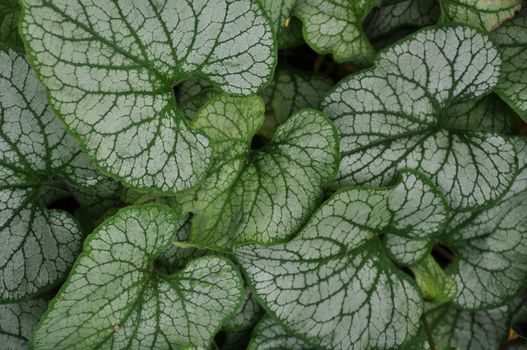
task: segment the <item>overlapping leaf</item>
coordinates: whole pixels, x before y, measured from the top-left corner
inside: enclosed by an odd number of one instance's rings
[[[280,48],[284,48],[297,45],[302,43],[301,24],[291,17],[293,8],[295,4],[296,0],[260,0],[262,5],[269,17],[277,37],[278,44]]]
[[[244,301],[242,306],[240,310],[230,319],[223,325],[223,330],[230,332],[245,330],[250,328],[257,322],[261,315],[261,308],[258,303],[249,287],[245,286]]]
[[[270,26],[260,7],[252,0],[216,0],[207,2],[122,0],[111,1],[101,0],[90,2],[78,0],[22,0],[23,14],[21,20],[21,31],[33,65],[47,89],[53,107],[82,142],[87,151],[101,167],[131,186],[172,192],[192,187],[207,169],[210,150],[206,137],[190,129],[177,109],[172,92],[172,86],[192,76],[199,76],[226,92],[234,94],[249,94],[255,92],[268,82],[274,68],[276,51]]]
[[[314,350],[315,348],[309,345],[304,341],[287,333],[284,328],[268,316],[264,316],[256,326],[252,334],[251,341],[247,349],[248,350]]]
[[[130,207],[122,210],[99,226],[89,237],[68,279],[50,305],[34,333],[31,345],[36,349],[106,349],[207,347],[225,320],[235,312],[241,302],[242,294],[242,281],[234,265],[225,259],[217,257],[205,257],[190,261],[182,271],[169,275],[158,273],[154,267],[156,258],[170,246],[177,228],[182,224],[168,207],[152,206]]]
[[[523,119],[527,121],[527,65],[524,64],[527,60],[527,8],[518,13],[515,18],[497,29],[491,34],[493,39],[497,42],[500,47],[503,61],[502,70],[502,76],[499,84],[496,90],[500,97],[506,101]]]
[[[331,53],[336,62],[349,61],[360,66],[370,65],[374,55],[374,50],[364,32],[362,25],[365,18],[374,7],[380,5],[381,0],[366,0],[360,1],[338,0],[297,0],[292,13],[301,20],[303,35],[307,43],[316,51],[323,54]]]
[[[413,282],[391,262],[383,250],[377,237],[384,232],[396,232],[407,237],[421,238],[439,233],[447,217],[446,207],[443,199],[422,176],[412,172],[403,172],[401,181],[393,187],[384,189],[364,188],[352,188],[337,192],[317,211],[298,235],[288,243],[264,247],[256,245],[243,246],[236,250],[236,256],[247,274],[249,282],[264,307],[287,326],[288,330],[325,349],[372,349],[397,347],[417,335],[423,305],[420,293]]]
[[[257,96],[243,97],[230,97],[222,94],[203,107],[193,121],[193,126],[203,131],[210,139],[215,150],[214,162],[204,182],[195,194],[191,194],[193,201],[191,210],[194,214],[191,233],[189,241],[197,246],[229,249],[234,244],[245,242],[259,242],[268,243],[286,238],[297,231],[321,202],[324,188],[331,182],[337,169],[338,157],[338,139],[336,131],[331,122],[318,111],[305,109],[292,116],[277,130],[272,141],[260,150],[250,150],[251,139],[263,123],[264,107],[262,99]]]
[[[72,138],[68,136],[59,121],[55,120],[48,108],[45,93],[22,54],[11,49],[0,49],[0,297],[3,301],[20,299],[49,288],[61,280],[66,272],[71,266],[80,247],[82,234],[75,220],[67,212],[56,210],[47,210],[46,206],[58,190],[69,190],[60,179],[64,179],[71,184],[86,186],[96,184],[101,178],[82,154]]]
[[[501,61],[497,49],[486,36],[470,28],[456,26],[424,29],[380,53],[373,68],[355,74],[340,83],[322,102],[322,109],[336,124],[341,136],[341,163],[336,185],[340,186],[352,184],[381,185],[389,183],[400,168],[408,167],[417,169],[427,174],[445,193],[452,208],[458,210],[476,208],[497,200],[509,189],[517,170],[516,157],[514,147],[507,138],[495,133],[460,130],[450,121],[449,110],[460,103],[470,102],[490,92],[498,82]]]
[[[498,204],[487,209],[468,214],[458,214],[453,217],[443,239],[444,243],[454,251],[454,261],[447,271],[451,274],[459,288],[454,302],[463,308],[473,309],[488,308],[499,306],[505,303],[527,284],[525,277],[527,273],[527,218],[525,214],[527,210],[527,140],[523,138],[516,138],[515,142],[519,157],[520,171],[507,195]]]
[[[0,304],[0,343],[3,349],[10,350],[23,350],[27,349],[27,343],[34,327],[46,309],[46,302],[42,299],[29,299],[29,300],[14,304]]]
[[[486,0],[440,0],[442,12],[442,20],[446,22],[450,22],[469,25],[480,29],[489,31],[499,26],[500,24],[513,17],[521,8],[523,0],[494,0],[490,1]]]

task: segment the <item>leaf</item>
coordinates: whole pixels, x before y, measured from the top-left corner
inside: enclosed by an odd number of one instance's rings
[[[301,24],[291,17],[293,8],[297,0],[260,0],[261,3],[270,20],[277,38],[279,48],[285,48],[295,46],[303,43],[301,28]]]
[[[254,330],[247,350],[315,350],[315,348],[309,345],[304,341],[287,333],[284,328],[267,315],[266,315],[258,323]]]
[[[370,39],[377,39],[382,36],[393,37],[393,31],[409,28],[407,27],[418,29],[421,27],[434,24],[437,20],[439,16],[439,6],[435,0],[404,0],[393,3],[389,3],[373,10],[365,24],[365,31]]]
[[[3,0],[0,4],[0,43],[5,43],[13,46],[22,48],[23,44],[19,36],[18,31],[18,20],[20,9],[17,0]]]
[[[236,311],[242,299],[242,282],[238,272],[231,262],[223,258],[210,256],[190,261],[183,270],[171,275],[166,275],[156,272],[154,265],[155,260],[170,244],[177,228],[182,224],[168,207],[151,205],[125,208],[99,226],[86,240],[83,252],[77,260],[68,279],[52,302],[33,334],[31,345],[34,349],[164,348],[201,347],[205,348],[211,344],[212,338],[226,319]]]
[[[180,0],[168,1],[119,0],[86,2],[79,0],[23,0],[23,14],[21,20],[21,30],[32,64],[49,92],[51,104],[102,169],[132,187],[174,192],[193,187],[208,168],[210,149],[206,137],[189,128],[176,106],[171,87],[186,79],[199,76],[228,94],[253,94],[270,80],[276,60],[276,50],[271,30],[259,6],[248,0],[217,0],[199,3]]]
[[[396,232],[407,237],[424,237],[437,234],[447,218],[446,206],[442,198],[421,175],[410,171],[404,171],[397,185],[387,188],[350,188],[339,191],[321,206],[295,238],[287,243],[267,247],[255,245],[242,246],[236,250],[236,256],[247,276],[250,285],[258,299],[270,314],[284,324],[289,331],[324,349],[372,349],[397,347],[417,335],[423,305],[421,294],[411,279],[394,265],[385,254],[376,237],[385,232]]]
[[[375,52],[364,32],[362,26],[363,21],[373,8],[380,5],[381,0],[348,1],[350,0],[297,0],[292,13],[302,21],[302,30],[304,38],[311,48],[321,54],[332,54],[335,61],[340,63],[349,61],[358,66],[368,66],[373,59]]]
[[[209,137],[214,148],[214,159],[212,167],[197,192],[190,194],[193,198],[192,211],[194,215],[189,241],[198,247],[228,250],[235,244],[246,242],[258,242],[267,243],[283,240],[298,230],[322,201],[324,187],[331,183],[337,168],[338,158],[338,141],[335,128],[325,116],[314,110],[302,110],[292,116],[277,130],[272,141],[260,150],[251,150],[250,146],[253,136],[262,124],[264,112],[263,100],[257,96],[235,97],[220,95],[201,109],[193,122],[193,126],[202,131]]]
[[[388,254],[393,261],[401,265],[409,266],[417,263],[424,259],[432,250],[433,241],[429,238],[419,239],[411,238],[398,235],[389,232],[385,237],[383,244]]]
[[[223,330],[230,332],[235,332],[243,330],[249,329],[257,322],[261,315],[261,308],[252,293],[249,287],[245,286],[244,301],[242,306],[240,310],[230,319],[223,325]]]
[[[520,10],[522,5],[522,0],[494,0],[490,1],[486,0],[440,0],[442,12],[442,21],[469,25],[483,30],[490,31],[514,16],[514,14]]]
[[[419,286],[423,294],[424,299],[436,304],[440,304],[451,301],[455,297],[457,290],[456,284],[451,277],[446,274],[432,256],[429,255],[419,263],[409,267],[414,274],[417,285]]]
[[[258,134],[262,135],[270,139],[279,125],[286,121],[286,119],[303,108],[318,108],[322,98],[330,89],[333,84],[331,79],[325,75],[301,71],[300,70],[279,66],[270,85],[261,93],[266,107],[264,123]]]
[[[0,340],[3,349],[12,350],[22,350],[27,349],[27,343],[34,327],[37,323],[46,308],[46,302],[42,299],[29,299],[29,300],[14,304],[0,304]]]
[[[515,143],[519,157],[520,172],[506,196],[497,204],[489,208],[468,214],[456,213],[441,240],[446,245],[454,252],[454,260],[447,270],[458,286],[458,292],[454,301],[459,306],[466,309],[476,309],[497,307],[504,304],[526,285],[527,263],[527,218],[524,214],[527,210],[527,139],[516,137]]]
[[[508,324],[510,317],[510,311],[507,305],[496,309],[477,311],[469,311],[460,309],[452,304],[448,304],[437,308],[426,315],[427,321],[431,330],[432,336],[437,349],[442,349],[450,346],[465,350],[492,350],[499,349],[502,341],[505,337],[508,331]]]
[[[12,49],[0,48],[0,235],[0,299],[4,302],[14,301],[34,295],[51,288],[64,278],[67,271],[71,266],[81,245],[82,234],[77,223],[72,216],[62,210],[48,210],[46,206],[51,198],[51,192],[68,190],[64,183],[69,182],[70,186],[83,187],[95,184],[102,179],[81,153],[73,139],[67,135],[62,125],[53,117],[48,108],[45,94],[22,54]]]
[[[496,89],[497,94],[505,101],[522,117],[524,121],[527,121],[527,69],[525,62],[527,59],[527,9],[524,9],[512,20],[499,27],[491,34],[492,38],[500,47],[503,61],[502,70],[502,77],[499,84]]]
[[[516,158],[514,148],[507,138],[495,133],[460,130],[448,126],[448,117],[444,116],[453,105],[471,101],[490,92],[498,81],[500,63],[499,52],[486,36],[472,29],[455,26],[447,27],[427,28],[397,43],[379,54],[373,68],[354,74],[338,84],[321,103],[321,108],[335,123],[341,135],[341,163],[335,186],[356,185],[385,185],[391,182],[399,169],[407,167],[416,169],[426,174],[442,189],[454,210],[467,210],[486,205],[499,199],[509,188],[517,171]]]

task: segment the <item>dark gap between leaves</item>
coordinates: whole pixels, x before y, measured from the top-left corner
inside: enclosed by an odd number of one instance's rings
[[[252,139],[251,142],[251,150],[255,151],[256,150],[262,149],[265,145],[269,143],[269,140],[263,136],[258,134],[255,134]]]
[[[68,196],[54,201],[47,205],[47,209],[57,209],[65,211],[71,214],[73,214],[76,210],[80,208],[80,205],[77,201],[73,196]]]
[[[432,250],[432,256],[441,267],[443,269],[444,269],[453,262],[454,255],[453,251],[448,248],[447,246],[440,244],[435,244]]]

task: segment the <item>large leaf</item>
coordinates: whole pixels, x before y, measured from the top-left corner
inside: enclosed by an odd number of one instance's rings
[[[513,17],[515,13],[521,9],[522,0],[440,0],[442,12],[442,21],[469,25],[484,30],[490,31],[509,19]]]
[[[376,6],[380,5],[381,0],[363,0],[359,1],[339,0],[297,0],[292,13],[301,20],[304,39],[314,50],[322,54],[331,53],[337,63],[349,61],[360,66],[369,65],[374,57],[374,50],[363,30],[362,23],[371,10]]]
[[[527,66],[525,63],[527,60],[527,8],[519,13],[513,20],[506,23],[497,29],[491,34],[493,39],[500,46],[503,61],[502,70],[502,76],[499,84],[496,90],[500,97],[504,100],[527,122]]]
[[[276,35],[279,47],[284,48],[297,45],[303,43],[300,23],[293,18],[291,18],[293,8],[295,4],[296,0],[260,0],[264,9],[269,16]]]
[[[259,322],[253,331],[249,345],[247,350],[314,350],[315,348],[309,345],[304,341],[287,333],[284,328],[270,317],[266,314]]]
[[[76,262],[68,279],[50,305],[34,333],[30,344],[36,349],[78,349],[179,348],[187,346],[207,347],[225,320],[235,312],[242,300],[242,281],[234,265],[226,259],[218,257],[203,257],[192,261],[182,270],[171,275],[159,274],[154,267],[156,259],[171,243],[175,233],[181,223],[168,207],[151,205],[123,209],[102,224],[90,235],[85,243],[83,252]]]
[[[520,171],[507,195],[496,205],[487,209],[468,214],[459,213],[453,217],[442,240],[444,244],[450,247],[454,252],[454,260],[448,270],[458,286],[458,292],[454,301],[461,307],[473,309],[497,307],[505,303],[527,284],[527,218],[525,214],[527,210],[527,139],[518,137],[515,141],[519,157]]]
[[[322,201],[324,187],[332,181],[337,169],[338,157],[338,135],[330,120],[317,111],[305,109],[292,116],[277,130],[272,141],[260,150],[251,150],[251,139],[262,124],[264,115],[264,104],[259,96],[235,97],[220,95],[203,107],[193,121],[193,125],[208,135],[214,148],[214,162],[205,180],[196,193],[191,193],[193,200],[191,211],[194,213],[189,241],[197,246],[222,249],[230,249],[232,245],[244,242],[259,242],[268,243],[286,238],[297,231]]]
[[[270,80],[274,67],[276,51],[271,29],[261,9],[253,0],[216,0],[208,2],[123,0],[110,1],[102,0],[88,2],[79,0],[22,0],[23,10],[21,30],[30,59],[47,89],[53,107],[81,141],[88,152],[104,170],[131,186],[141,188],[153,188],[163,191],[177,191],[193,186],[206,170],[210,151],[206,137],[190,129],[177,109],[172,90],[173,86],[192,76],[199,76],[227,93],[246,94],[254,93]]]
[[[498,50],[486,36],[472,29],[457,26],[425,29],[399,42],[379,54],[373,68],[353,75],[338,84],[322,102],[322,109],[336,124],[341,136],[341,163],[336,185],[384,185],[392,181],[398,169],[406,167],[415,168],[428,175],[447,195],[450,205],[457,210],[482,206],[498,199],[509,189],[517,170],[515,150],[507,138],[494,133],[463,130],[451,126],[449,109],[460,103],[469,102],[491,91],[498,81],[501,61]]]
[[[18,19],[20,11],[20,8],[17,0],[3,0],[0,4],[0,43],[6,43],[14,46],[21,47],[23,46],[20,38],[18,32]]]
[[[74,140],[67,135],[62,125],[53,117],[48,108],[45,94],[22,54],[11,49],[0,49],[0,299],[4,301],[21,299],[50,288],[62,279],[72,264],[80,248],[82,238],[82,234],[76,222],[68,213],[58,210],[49,210],[45,207],[53,198],[57,188],[68,191],[65,182],[77,186],[95,185],[101,179],[95,170],[81,153]]]
[[[318,108],[322,98],[330,89],[333,84],[331,79],[327,76],[320,74],[315,74],[285,67],[279,67],[275,73],[274,77],[271,83],[262,93],[266,108],[264,122],[262,128],[257,132],[270,139],[278,126],[284,122],[289,117],[298,111],[303,108]]]
[[[46,302],[42,299],[29,299],[29,300],[14,304],[0,304],[0,341],[2,349],[11,350],[23,350],[27,349],[27,343],[34,327],[46,309]]]
[[[249,283],[264,307],[293,333],[325,349],[379,349],[397,347],[416,335],[423,306],[421,294],[412,280],[393,264],[383,250],[377,237],[384,232],[396,232],[407,237],[421,238],[437,234],[442,228],[447,216],[445,202],[421,175],[409,171],[402,173],[402,180],[393,187],[380,189],[370,188],[353,188],[339,191],[323,204],[297,236],[287,243],[265,247],[257,245],[242,246],[236,250],[236,256],[248,276]]]

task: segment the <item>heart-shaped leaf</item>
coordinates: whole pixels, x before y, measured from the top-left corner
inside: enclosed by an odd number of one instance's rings
[[[277,323],[270,317],[266,314],[259,322],[253,331],[250,343],[247,350],[315,350],[315,348],[309,345],[304,341],[287,333],[283,327]]]
[[[523,0],[494,0],[490,1],[486,0],[440,0],[442,12],[442,21],[469,25],[480,29],[490,31],[515,15],[521,8]]]
[[[263,123],[264,105],[259,96],[235,97],[220,95],[203,107],[193,121],[193,126],[201,130],[209,137],[214,148],[214,162],[204,182],[196,193],[191,194],[193,201],[191,210],[194,214],[189,241],[197,246],[229,250],[234,244],[245,242],[271,242],[285,239],[300,228],[322,200],[324,187],[331,182],[337,169],[338,159],[338,137],[332,122],[318,111],[305,109],[292,116],[277,130],[272,141],[260,150],[251,150],[251,139]]]
[[[44,91],[22,54],[12,49],[0,49],[0,234],[0,299],[5,302],[21,299],[48,289],[60,281],[71,266],[81,246],[82,232],[72,216],[62,210],[49,210],[45,207],[52,201],[58,191],[68,191],[65,182],[77,186],[92,186],[102,179],[80,151],[73,139],[67,135],[63,127],[49,111]]]
[[[302,21],[302,29],[304,38],[311,48],[322,54],[332,53],[334,59],[339,63],[349,61],[356,65],[363,66],[369,65],[373,59],[375,52],[362,28],[362,23],[373,8],[380,5],[381,0],[366,0],[360,1],[338,0],[297,0],[292,13]]]
[[[527,210],[527,138],[516,138],[515,142],[519,157],[520,171],[507,195],[496,205],[483,210],[471,213],[458,213],[452,219],[442,240],[444,244],[454,251],[454,260],[448,271],[458,286],[458,291],[454,302],[463,308],[473,309],[490,308],[502,305],[515,295],[519,290],[527,285],[525,277],[527,273],[527,218],[525,214]]]
[[[18,47],[22,47],[23,45],[18,33],[18,19],[20,11],[20,7],[17,0],[3,0],[0,4],[0,43],[6,43]]]
[[[322,102],[322,109],[336,124],[341,136],[341,162],[336,184],[340,186],[353,184],[364,185],[384,185],[391,182],[398,169],[408,167],[416,169],[428,175],[445,193],[452,208],[458,210],[466,210],[485,205],[500,198],[509,188],[515,176],[517,168],[514,146],[504,137],[495,133],[459,130],[449,122],[449,109],[460,103],[469,102],[491,91],[498,81],[501,61],[497,49],[486,35],[465,27],[440,27],[425,29],[401,41],[380,53],[373,68],[354,74],[338,84]]]
[[[499,84],[496,89],[501,98],[509,104],[526,122],[527,120],[527,66],[525,63],[527,60],[527,8],[520,12],[517,16],[497,29],[491,34],[493,39],[500,46],[503,61],[502,70],[502,76]]]
[[[29,299],[29,300],[14,304],[0,304],[0,340],[3,349],[12,350],[23,350],[27,349],[27,344],[33,329],[46,309],[46,302],[42,299]]]
[[[339,191],[323,204],[297,236],[287,243],[266,247],[255,245],[242,246],[236,250],[236,257],[247,274],[249,283],[264,307],[293,333],[325,349],[366,349],[391,348],[402,344],[417,334],[423,306],[421,294],[412,280],[393,264],[383,250],[377,237],[384,232],[396,232],[407,237],[423,238],[439,232],[447,218],[445,202],[438,192],[432,188],[425,178],[413,172],[406,171],[401,174],[401,181],[393,187],[380,189],[370,188],[352,188]]]
[[[242,281],[234,265],[224,258],[209,256],[191,261],[182,271],[169,275],[158,273],[154,267],[156,258],[167,249],[172,242],[175,232],[184,221],[178,220],[168,207],[152,205],[123,209],[100,225],[86,240],[83,252],[76,262],[68,279],[50,305],[34,333],[30,344],[37,349],[94,349],[105,348],[118,349],[141,348],[179,348],[191,346],[205,348],[211,344],[212,338],[226,319],[236,311],[242,300]]]
[[[275,65],[276,50],[270,26],[261,9],[253,0],[217,0],[204,2],[124,0],[112,1],[100,0],[89,2],[78,0],[22,0],[21,32],[31,61],[48,91],[52,106],[83,144],[88,154],[93,157],[101,168],[133,187],[175,192],[193,186],[207,169],[210,150],[206,137],[190,129],[177,109],[172,90],[173,86],[192,76],[199,76],[224,91],[233,94],[252,94],[269,81]]]

